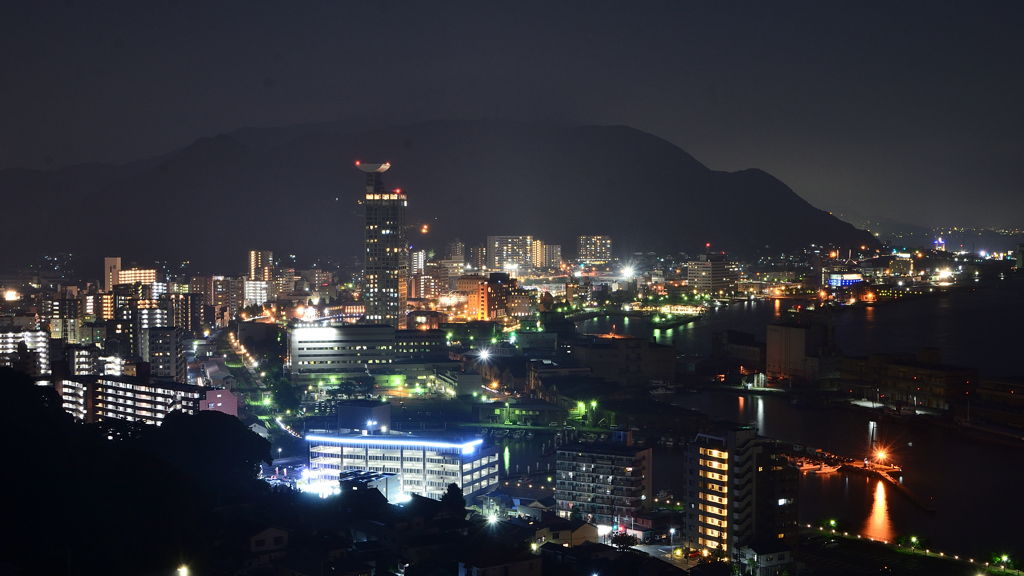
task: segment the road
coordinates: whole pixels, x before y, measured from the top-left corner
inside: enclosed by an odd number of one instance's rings
[[[697,564],[697,559],[688,559],[682,556],[673,556],[672,551],[673,547],[666,545],[661,544],[657,545],[637,545],[632,548],[639,550],[648,554],[653,558],[657,558],[679,568],[687,571]]]

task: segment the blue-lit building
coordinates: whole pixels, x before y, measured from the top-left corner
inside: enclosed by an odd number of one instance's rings
[[[402,493],[408,495],[415,494],[439,500],[451,483],[459,485],[468,501],[497,487],[499,470],[498,446],[485,446],[480,438],[467,441],[394,435],[362,435],[352,434],[340,435],[316,434],[305,437],[310,447],[310,461],[308,482],[312,485],[336,485],[342,473],[349,470],[362,470],[397,474],[400,480]]]

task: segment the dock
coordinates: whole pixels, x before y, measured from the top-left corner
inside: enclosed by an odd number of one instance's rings
[[[874,469],[855,465],[847,464],[840,467],[838,471],[862,475],[881,480],[894,487],[904,494],[905,496],[925,511],[931,513],[935,513],[936,509],[906,486],[893,477],[887,470]]]

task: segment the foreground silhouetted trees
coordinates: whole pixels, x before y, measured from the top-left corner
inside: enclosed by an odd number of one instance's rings
[[[196,415],[171,414],[159,428],[115,420],[89,425],[78,423],[61,408],[61,400],[52,388],[37,386],[25,375],[0,367],[0,431],[3,439],[4,489],[0,514],[6,561],[28,573],[53,574],[131,574],[200,559],[207,553],[215,528],[214,509],[263,498],[269,489],[257,478],[259,461],[270,461],[270,443],[247,429],[239,419],[217,412],[203,412]]]

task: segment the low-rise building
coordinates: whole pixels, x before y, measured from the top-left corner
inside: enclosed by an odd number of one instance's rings
[[[55,387],[63,402],[63,407],[79,421],[90,423],[111,419],[121,419],[159,426],[170,412],[177,411],[192,415],[199,411],[206,392],[202,387],[166,381],[152,381],[147,378],[123,376],[75,376],[54,381]]]
[[[978,377],[976,369],[942,364],[940,350],[925,347],[916,358],[909,354],[892,355],[878,354],[865,357],[846,357],[842,359],[842,376],[844,384],[858,388],[871,399],[881,403],[944,410],[951,410],[954,404],[967,401],[967,393],[973,383],[977,384]]]
[[[523,424],[537,426],[563,425],[566,417],[566,411],[545,401],[536,399],[516,399],[506,402],[486,402],[474,404],[473,410],[476,421],[484,423],[504,423]]]
[[[578,366],[589,368],[592,375],[623,384],[638,384],[653,380],[669,382],[674,381],[676,351],[674,347],[652,343],[647,339],[618,334],[589,334],[577,339],[572,348],[572,359]]]
[[[456,484],[461,488],[467,500],[494,489],[498,483],[498,448],[494,446],[483,446],[483,440],[459,441],[440,438],[425,438],[387,434],[373,435],[339,435],[319,434],[306,436],[306,440],[310,447],[310,484],[323,483],[336,485],[343,471],[364,470],[399,474],[402,492],[407,495],[416,494],[439,500],[445,492],[449,484]]]
[[[200,411],[216,411],[237,417],[238,415],[238,397],[233,394],[230,390],[223,389],[205,390],[205,395],[200,404]]]

